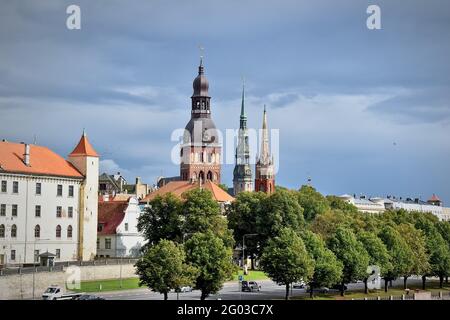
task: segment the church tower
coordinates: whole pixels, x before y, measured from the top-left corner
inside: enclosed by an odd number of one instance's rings
[[[266,107],[264,106],[263,118],[261,147],[259,151],[259,156],[256,160],[255,173],[255,191],[261,191],[270,194],[275,191],[275,181],[273,161],[273,156],[270,155],[269,144],[268,131],[267,122]]]
[[[237,146],[235,156],[235,165],[233,173],[233,183],[234,195],[244,191],[250,191],[250,192],[254,190],[252,174],[252,170],[249,162],[250,156],[249,142],[247,124],[247,118],[245,112],[245,85],[243,85],[242,94],[241,110],[240,119],[240,126],[238,131],[238,135]]]
[[[87,261],[92,260],[96,257],[97,241],[98,202],[98,188],[99,166],[99,157],[98,155],[88,140],[86,133],[84,131],[78,144],[68,157],[68,161],[84,176],[84,180],[80,188],[79,219],[79,246],[78,259],[82,261]]]
[[[210,102],[211,98],[208,93],[209,87],[208,81],[204,74],[203,58],[201,57],[197,76],[193,82],[193,94],[191,98],[191,118],[186,126],[180,152],[181,161],[180,166],[180,176],[181,180],[190,181],[198,181],[202,183],[207,179],[219,185],[221,178],[221,146],[217,130],[211,116]]]

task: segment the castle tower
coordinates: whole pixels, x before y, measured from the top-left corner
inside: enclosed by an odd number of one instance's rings
[[[274,173],[273,158],[270,154],[268,133],[267,120],[266,109],[264,105],[261,147],[259,151],[259,159],[258,156],[256,160],[255,173],[255,191],[261,191],[270,194],[275,191],[275,178]]]
[[[181,180],[190,181],[198,181],[202,182],[209,180],[219,185],[221,177],[221,146],[217,130],[211,116],[210,102],[211,98],[208,93],[209,85],[208,81],[204,74],[203,58],[201,58],[198,70],[198,75],[193,82],[193,94],[191,98],[191,118],[186,126],[180,153],[181,160],[180,169],[180,176]]]
[[[79,221],[79,248],[78,259],[84,261],[92,260],[96,257],[97,239],[98,202],[98,188],[99,166],[99,156],[89,142],[86,134],[83,130],[82,136],[78,144],[68,157],[68,161],[79,171],[83,174],[85,178],[80,188]]]
[[[243,84],[240,120],[240,125],[238,133],[237,148],[236,147],[235,160],[236,164],[233,173],[233,183],[234,195],[244,191],[253,191],[254,189],[252,174],[252,170],[249,162],[250,156],[249,142],[247,124],[247,118],[245,112],[245,86]]]

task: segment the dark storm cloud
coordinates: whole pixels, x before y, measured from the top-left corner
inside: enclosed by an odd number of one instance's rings
[[[281,184],[297,188],[310,174],[320,191],[334,193],[371,193],[376,194],[409,192],[426,194],[437,193],[450,202],[450,192],[447,187],[450,173],[446,165],[450,154],[449,137],[450,31],[450,2],[443,0],[397,0],[241,1],[118,1],[94,1],[25,0],[0,2],[0,136],[16,141],[29,141],[36,133],[40,142],[63,154],[69,153],[84,126],[102,156],[104,169],[124,171],[132,179],[136,174],[151,182],[162,172],[166,175],[177,174],[179,168],[170,162],[170,152],[175,143],[169,139],[173,129],[185,127],[190,115],[190,96],[199,58],[198,44],[204,45],[206,74],[210,82],[213,115],[219,129],[234,128],[238,125],[242,75],[246,78],[248,118],[250,127],[260,128],[263,103],[268,106],[270,128],[280,128],[280,170],[276,180]],[[70,31],[65,28],[66,6],[77,3],[82,9],[82,30]],[[379,4],[382,12],[382,31],[369,31],[366,27],[366,9],[369,4]],[[224,182],[231,184],[232,165],[224,166]]]

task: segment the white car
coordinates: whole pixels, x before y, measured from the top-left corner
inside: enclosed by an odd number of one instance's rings
[[[187,292],[192,292],[193,288],[192,290],[192,287],[188,286],[185,286],[180,288],[180,292],[184,293]]]

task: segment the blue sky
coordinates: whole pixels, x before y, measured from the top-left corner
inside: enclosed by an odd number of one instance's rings
[[[25,1],[1,1],[0,9],[0,137],[13,141],[32,141],[35,134],[38,144],[45,145],[63,155],[68,154],[77,142],[84,126],[92,143],[101,155],[102,169],[111,172],[120,171],[132,182],[137,175],[152,184],[159,175],[178,175],[178,167],[171,162],[170,153],[175,143],[169,139],[172,131],[185,126],[190,116],[190,98],[199,60],[199,43],[205,48],[205,66],[210,85],[213,117],[219,130],[238,127],[242,76],[246,78],[248,123],[253,129],[261,126],[263,105],[267,104],[269,127],[280,131],[278,184],[297,189],[311,176],[314,187],[326,194],[360,193],[373,196],[395,195],[428,198],[434,192],[450,205],[450,61],[450,1],[355,0],[330,1],[258,1],[254,0],[232,1]],[[77,3],[81,8],[82,30],[66,30],[66,6]],[[371,31],[366,28],[366,8],[371,3],[381,7],[382,30]],[[222,174],[224,183],[231,185],[233,165],[224,165]]]

